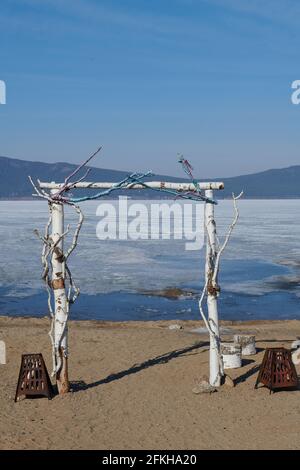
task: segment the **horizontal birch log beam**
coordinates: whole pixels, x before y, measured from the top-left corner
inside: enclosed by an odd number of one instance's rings
[[[187,191],[194,192],[196,191],[195,187],[193,183],[179,182],[178,183],[172,182],[154,181],[146,182],[147,187],[154,189],[164,189],[182,191]],[[77,182],[72,189],[76,188],[80,189],[84,188],[93,189],[109,189],[113,187],[119,183],[112,182]],[[201,190],[220,190],[224,189],[224,182],[199,182],[198,184]],[[60,189],[64,183],[46,182],[39,182],[40,187],[43,189]],[[147,189],[142,184],[136,183],[127,183],[127,184],[118,189]]]

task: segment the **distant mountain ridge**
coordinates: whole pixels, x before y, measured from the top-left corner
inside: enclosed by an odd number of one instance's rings
[[[218,198],[225,198],[230,197],[232,192],[238,193],[244,189],[244,198],[300,198],[300,165],[279,169],[272,169],[257,173],[226,178],[209,178],[199,180],[201,181],[223,181],[225,184],[225,190],[218,192]],[[39,178],[42,181],[50,181],[63,182],[66,176],[74,170],[77,165],[63,162],[59,163],[48,163],[29,161],[0,156],[0,199],[14,199],[29,198],[33,192],[27,176],[30,175],[35,179]],[[116,182],[125,178],[130,172],[105,169],[91,167],[92,169],[88,177],[88,181],[109,181]],[[144,190],[131,192],[130,195],[136,197],[150,198],[161,197],[159,192]],[[161,175],[156,175],[150,179],[174,181],[183,181],[187,178]],[[83,190],[76,190],[76,194],[81,195]]]
[[[69,174],[76,169],[78,165],[64,162],[52,163],[48,163],[22,160],[8,157],[0,156],[0,199],[12,199],[29,198],[34,191],[29,181],[28,174],[35,180],[45,181],[49,182],[54,181],[59,183],[64,181]],[[95,167],[86,167],[91,169],[87,178],[89,181],[118,182],[127,177],[131,172],[97,168]],[[150,197],[162,197],[159,193],[149,190],[137,190],[129,194],[133,197],[145,198]],[[159,175],[150,178],[151,180],[156,179],[162,180],[177,181],[185,180],[185,178],[178,178]],[[87,193],[94,194],[96,190],[84,190],[76,189],[76,197]],[[83,170],[77,175],[82,176],[85,170]],[[118,194],[117,191],[110,196],[113,197]]]

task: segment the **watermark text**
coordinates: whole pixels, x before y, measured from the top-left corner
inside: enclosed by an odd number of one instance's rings
[[[291,96],[291,100],[294,105],[296,105],[300,104],[300,80],[296,80],[292,82],[291,88],[295,90],[292,94]]]
[[[102,202],[97,206],[96,215],[101,218],[96,227],[96,234],[99,240],[131,240],[135,241],[142,240],[186,240],[185,245],[185,250],[199,250],[203,247],[204,239],[204,205],[193,201],[159,200],[135,201],[123,196],[117,200],[108,202]]]
[[[2,80],[0,80],[0,106],[2,103],[2,105],[6,104],[6,85],[4,81]]]

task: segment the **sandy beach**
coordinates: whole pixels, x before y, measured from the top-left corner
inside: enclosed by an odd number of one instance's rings
[[[223,385],[216,393],[195,395],[192,391],[196,381],[208,371],[208,336],[204,333],[197,333],[190,331],[203,326],[201,322],[191,321],[176,322],[184,327],[180,330],[171,330],[167,327],[174,322],[136,322],[120,323],[89,321],[70,321],[69,333],[70,343],[70,375],[73,391],[65,396],[56,396],[50,402],[45,398],[32,400],[28,399],[13,403],[22,353],[42,352],[49,372],[51,372],[51,354],[48,333],[49,319],[3,317],[0,320],[0,339],[7,343],[7,365],[0,365],[0,449],[238,449],[300,449],[299,424],[300,402],[300,391],[283,391],[270,395],[266,388],[254,389],[259,364],[262,360],[264,347],[289,346],[300,332],[300,321],[222,322],[222,339],[231,341],[233,333],[242,332],[256,335],[258,354],[245,359],[243,367],[229,372],[237,385],[233,388]]]

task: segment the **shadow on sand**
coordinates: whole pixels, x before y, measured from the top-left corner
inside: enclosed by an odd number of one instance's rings
[[[77,392],[89,389],[121,379],[126,376],[137,373],[150,367],[167,363],[173,359],[180,357],[185,357],[199,353],[198,349],[205,348],[200,353],[206,351],[209,346],[209,342],[202,341],[181,349],[177,349],[150,359],[139,364],[135,364],[129,368],[109,375],[102,379],[88,384],[83,381],[71,381],[71,388],[72,392]],[[256,364],[243,374],[236,378],[234,380],[235,385],[242,383],[258,372],[260,368],[260,364]],[[275,343],[282,342],[292,342],[289,340],[264,339],[257,342]],[[249,359],[243,359],[243,365],[246,366],[252,363],[255,363],[255,360]],[[257,353],[264,351],[266,348],[257,348]]]
[[[181,349],[177,349],[167,353],[155,357],[139,364],[135,364],[129,368],[116,373],[111,374],[104,378],[94,382],[87,384],[83,381],[75,381],[71,382],[71,388],[72,392],[76,392],[89,389],[121,379],[126,376],[137,373],[143,370],[160,364],[164,364],[169,362],[173,359],[180,357],[190,356],[191,355],[198,354],[198,352],[192,352],[201,348],[209,346],[209,342],[205,342],[201,341],[194,344],[194,345],[186,347]],[[202,352],[206,351],[208,349],[204,349]]]

